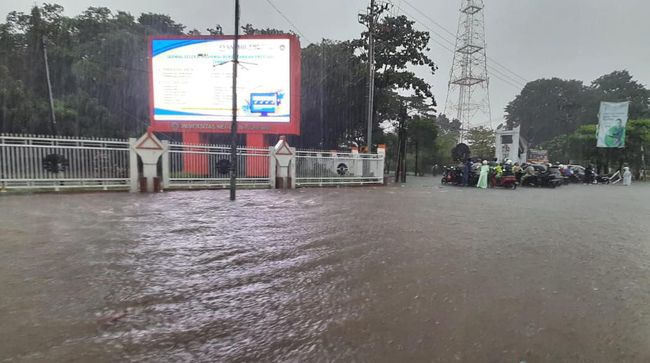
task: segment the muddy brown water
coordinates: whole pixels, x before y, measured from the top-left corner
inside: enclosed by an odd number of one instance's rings
[[[157,195],[107,194],[2,195],[0,199],[0,362],[208,361],[239,362],[262,361],[301,362],[322,361],[397,362],[650,362],[650,185],[618,186],[569,186],[554,190],[533,189],[480,191],[473,188],[440,187],[434,180],[421,178],[404,187],[302,189],[285,193],[276,191],[240,191],[237,203],[227,202],[227,191],[172,192]]]

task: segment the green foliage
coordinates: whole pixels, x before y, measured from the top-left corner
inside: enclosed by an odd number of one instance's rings
[[[434,159],[434,163],[440,165],[440,166],[453,164],[453,160],[451,152],[453,148],[458,144],[459,134],[449,133],[441,134],[436,138],[435,147]]]
[[[148,122],[148,116],[147,35],[182,34],[184,26],[173,21],[169,16],[149,13],[140,15],[137,22],[131,14],[124,12],[113,13],[110,9],[103,7],[90,7],[75,17],[63,16],[63,7],[51,4],[45,4],[39,7],[34,6],[29,13],[11,12],[7,17],[7,22],[0,25],[0,128],[1,132],[50,133],[48,97],[44,71],[43,44],[47,44],[48,56],[59,133],[82,136],[127,137],[143,132]]]
[[[630,119],[637,119],[650,116],[650,91],[634,80],[628,71],[616,71],[594,80],[589,88],[580,81],[572,80],[564,80],[556,78],[536,80],[527,84],[522,91],[506,108],[506,118],[508,127],[521,126],[522,135],[533,145],[538,145],[559,136],[568,134],[576,130],[579,126],[597,122],[597,115],[600,101],[613,102],[630,101]]]
[[[418,175],[428,170],[434,164],[436,140],[438,132],[435,122],[435,118],[430,115],[414,115],[408,122],[406,128],[413,161],[413,169]],[[407,158],[407,161],[412,158]]]
[[[528,83],[517,97],[506,106],[506,118],[508,127],[521,126],[521,133],[531,144],[535,145],[562,134],[572,132],[578,126],[585,123],[594,122],[598,109],[593,107],[592,93],[581,81],[554,79],[541,79]]]
[[[638,172],[642,167],[642,158],[641,149],[644,148],[646,161],[650,156],[650,119],[628,121],[626,139],[626,146],[622,149],[598,149],[596,146],[597,124],[581,125],[576,131],[568,135],[561,135],[543,144],[542,148],[549,150],[549,157],[551,161],[556,162],[585,164],[593,164],[618,169],[624,164],[630,165],[634,171]]]
[[[641,84],[634,80],[627,70],[622,71],[616,71],[598,78],[592,83],[592,87],[599,95],[601,100],[613,102],[630,101],[629,118],[633,120],[650,117],[650,90],[648,90]]]
[[[63,6],[52,4],[32,7],[30,12],[10,12],[5,23],[0,23],[0,132],[31,133],[50,133],[48,95],[44,71],[43,44],[47,46],[58,131],[63,134],[82,136],[127,137],[143,133],[149,122],[149,94],[147,52],[147,35],[183,35],[187,28],[166,14],[145,13],[138,16],[104,7],[89,7],[76,17],[65,16]],[[364,144],[366,136],[368,67],[364,40],[340,41],[325,40],[302,49],[302,135],[296,146],[332,148],[351,143]],[[381,18],[376,29],[376,59],[375,140],[381,142],[383,137],[379,124],[396,122],[403,99],[400,94],[411,93],[413,100],[407,102],[411,113],[417,112],[423,119],[430,118],[423,110],[435,106],[435,101],[429,84],[413,73],[414,67],[422,67],[432,73],[437,68],[428,54],[429,33],[415,30],[413,22],[402,16]],[[278,29],[259,29],[247,23],[242,29],[243,34],[286,34]],[[423,155],[428,152],[428,140],[418,139]],[[213,35],[223,34],[219,25],[206,30]],[[430,129],[421,129],[427,137],[435,138]],[[418,122],[414,122],[413,129],[420,129]]]
[[[298,146],[307,147],[319,147],[327,149],[335,148],[339,145],[354,142],[361,145],[365,139],[367,99],[367,86],[366,82],[367,68],[354,53],[355,49],[350,42],[343,42],[324,40],[318,44],[311,44],[302,50],[302,112],[301,135]]]
[[[185,26],[177,23],[167,15],[151,13],[143,13],[138,19],[138,23],[144,26],[146,33],[150,35],[182,35],[184,32]]]
[[[441,114],[436,118],[436,123],[441,132],[445,134],[452,133],[458,135],[460,131],[462,126],[460,121],[456,119],[450,120],[445,114]]]
[[[438,69],[434,62],[426,55],[430,50],[428,46],[430,36],[428,32],[418,30],[413,27],[415,23],[404,16],[392,17],[388,16],[379,20],[375,27],[374,37],[375,41],[375,84],[374,115],[375,127],[386,121],[398,120],[401,101],[400,93],[410,93],[423,102],[435,107],[436,103],[430,84],[420,77],[416,76],[413,70],[417,68],[423,68],[432,75]],[[364,31],[360,39],[351,42],[360,53],[360,60],[367,64],[368,60],[367,46],[368,32]],[[361,20],[368,22],[367,17],[363,16]]]
[[[469,130],[466,137],[473,157],[479,157],[485,159],[492,159],[495,154],[495,132],[494,130],[482,127],[476,127]]]
[[[290,34],[295,35],[294,31],[285,32],[285,31],[273,28],[256,28],[250,23],[240,27],[245,35],[275,35]]]

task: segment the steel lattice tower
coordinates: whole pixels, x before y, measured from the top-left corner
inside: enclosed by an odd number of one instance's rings
[[[464,142],[467,130],[473,126],[491,126],[491,115],[489,93],[489,81],[487,69],[487,64],[484,19],[484,5],[483,0],[461,0],[460,14],[454,56],[448,87],[447,100],[445,106],[445,114],[450,113],[448,117],[452,118],[453,116],[461,122],[460,142]]]

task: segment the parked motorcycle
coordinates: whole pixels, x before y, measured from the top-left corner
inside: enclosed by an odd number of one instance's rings
[[[526,176],[522,178],[521,186],[538,187],[545,187],[554,188],[558,187],[562,185],[564,181],[558,178],[552,173],[548,171],[541,171],[536,175]]]
[[[463,183],[462,170],[457,167],[445,167],[441,181],[442,184],[449,185],[462,185]]]
[[[496,175],[492,175],[491,178],[490,185],[493,187],[502,187],[508,189],[516,189],[518,184],[516,176],[514,174],[510,175],[503,175],[497,179]]]

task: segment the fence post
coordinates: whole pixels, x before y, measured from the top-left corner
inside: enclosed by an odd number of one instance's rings
[[[291,161],[289,167],[289,171],[290,189],[296,189],[296,166],[297,162],[296,153],[296,147],[292,147],[290,148],[292,152]]]
[[[138,181],[139,177],[138,166],[138,157],[135,148],[137,139],[133,138],[129,138],[129,142],[130,146],[129,151],[129,168],[130,188],[130,192],[134,193],[138,191]]]
[[[381,145],[378,145],[377,153],[378,161],[377,159],[378,167],[376,178],[381,178],[383,184],[384,182],[385,184],[385,176],[384,172],[385,164],[386,148],[384,144],[379,144]]]
[[[271,146],[270,148],[269,146],[269,182],[271,189],[275,189],[276,187],[276,167],[275,152],[275,148]]]
[[[162,185],[161,189],[164,189],[168,187],[170,182],[170,166],[169,145],[169,141],[164,140],[162,141],[163,147],[163,153],[161,158],[162,168]]]
[[[365,177],[364,172],[364,164],[370,160],[366,158],[362,158],[359,153],[358,148],[353,147],[351,153],[352,157],[349,168],[350,172],[353,176]]]

